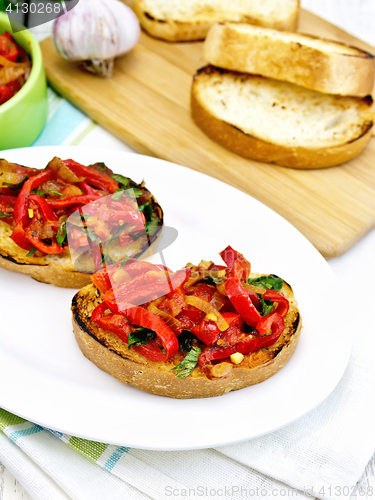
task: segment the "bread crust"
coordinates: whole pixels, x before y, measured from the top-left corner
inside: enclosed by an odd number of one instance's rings
[[[27,256],[28,251],[17,246],[10,238],[13,230],[11,226],[0,220],[0,267],[7,270],[27,274],[37,281],[59,287],[79,289],[90,283],[91,271],[84,269],[78,270],[78,262],[74,265],[68,248],[64,253],[57,255],[47,255],[40,257],[33,255]],[[161,237],[163,222],[163,210],[152,195],[151,200],[153,209],[158,213],[160,220],[155,233],[148,238],[144,235],[126,247],[126,252],[129,257],[139,258],[142,256],[147,256],[150,246],[154,251]],[[140,184],[131,181],[132,187],[145,188],[144,183]]]
[[[293,292],[289,285],[285,284],[281,291],[290,301],[290,308],[285,318],[285,328],[284,332],[275,344],[267,349],[258,351],[245,356],[245,360],[239,365],[234,365],[229,374],[221,378],[215,378],[209,379],[197,366],[190,375],[184,379],[177,378],[172,368],[181,361],[172,358],[166,362],[158,363],[147,359],[130,349],[114,334],[104,330],[94,323],[90,322],[91,313],[95,306],[101,302],[100,293],[93,285],[89,285],[78,292],[74,297],[72,303],[72,318],[74,334],[79,347],[85,357],[91,361],[102,370],[108,373],[123,383],[134,386],[151,393],[179,399],[214,397],[252,385],[260,383],[277,373],[290,359],[298,343],[302,327],[301,318]]]
[[[236,126],[221,120],[212,115],[205,105],[199,98],[197,84],[200,74],[211,74],[209,72],[232,73],[228,70],[224,70],[211,66],[207,66],[198,71],[193,80],[191,95],[191,111],[192,117],[196,123],[207,136],[224,147],[244,157],[258,161],[277,164],[287,167],[303,169],[314,169],[334,166],[347,162],[359,154],[365,147],[371,138],[373,125],[373,121],[369,120],[363,123],[361,130],[357,137],[337,146],[317,148],[297,147],[284,146],[267,142],[244,132]],[[373,101],[369,100],[369,107]]]
[[[284,33],[275,33],[271,30],[256,29],[255,27],[232,23],[221,23],[213,26],[208,33],[204,46],[204,55],[207,62],[211,64],[225,69],[261,75],[270,78],[289,82],[324,93],[364,97],[372,93],[375,75],[375,59],[373,55],[357,48],[310,35]],[[308,45],[317,41],[321,44],[317,48]]]
[[[135,0],[132,7],[138,18],[143,29],[151,36],[171,42],[193,41],[204,40],[210,28],[217,22],[228,20],[225,14],[221,15],[208,15],[206,19],[196,19],[192,18],[189,22],[185,22],[172,19],[158,19],[154,17],[153,13],[148,11],[143,0]],[[299,16],[299,1],[298,6],[291,15],[282,20],[275,20],[269,19],[261,20],[254,17],[244,16],[238,21],[242,22],[262,26],[279,30],[294,31],[297,29]]]

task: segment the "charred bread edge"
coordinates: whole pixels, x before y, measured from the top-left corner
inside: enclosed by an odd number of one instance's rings
[[[286,147],[269,143],[243,132],[240,128],[214,117],[197,98],[194,91],[195,82],[200,73],[216,71],[222,73],[236,73],[236,72],[219,68],[210,65],[199,69],[193,79],[191,95],[191,109],[192,117],[195,122],[207,136],[227,149],[247,158],[268,163],[275,163],[287,167],[306,169],[312,169],[323,168],[337,165],[347,162],[359,154],[365,147],[372,135],[373,122],[371,121],[365,123],[359,136],[341,145],[332,147],[310,149],[302,147]],[[370,95],[363,99],[369,100],[369,106],[373,103]]]
[[[143,29],[150,35],[156,38],[172,42],[197,41],[204,40],[209,30],[216,21],[201,21],[183,22],[170,19],[166,20],[162,19],[156,19],[148,12],[143,10],[142,6],[137,2],[133,5],[133,9],[137,16]],[[257,19],[244,16],[243,22],[275,29],[289,31],[294,31],[297,29],[299,16],[299,6],[293,16],[286,20],[265,25],[259,23]]]
[[[333,43],[356,50],[359,54],[326,53],[317,48],[301,45],[296,41],[285,41],[285,45],[290,43],[290,50],[288,56],[289,61],[294,61],[295,65],[302,66],[309,72],[302,75],[294,72],[294,66],[284,66],[278,62],[276,74],[273,65],[269,66],[263,76],[293,83],[324,93],[352,96],[365,97],[373,92],[375,73],[375,55],[347,43],[298,32],[297,35],[316,40]],[[211,64],[225,69],[246,72],[246,61],[236,53],[229,52],[232,43],[228,46],[226,42],[232,28],[235,23],[221,22],[212,27],[206,41],[204,48],[206,60]],[[218,50],[214,49],[214,58],[210,61],[210,42],[212,38],[216,43],[221,42]],[[237,43],[245,43],[247,35],[234,33],[239,37]],[[294,48],[298,44],[298,51]],[[230,31],[227,35],[225,30]],[[270,54],[271,60],[274,55]]]
[[[72,318],[74,334],[79,347],[85,357],[91,361],[99,368],[125,384],[129,384],[151,393],[179,399],[215,397],[234,390],[238,390],[264,381],[279,371],[290,359],[298,343],[302,326],[301,316],[296,306],[295,317],[292,322],[290,338],[274,352],[274,357],[264,364],[251,369],[247,368],[234,367],[227,377],[210,380],[202,374],[194,377],[190,376],[185,379],[178,379],[171,370],[167,371],[158,370],[152,361],[150,366],[123,356],[115,351],[110,349],[101,343],[89,327],[89,315],[86,322],[81,316],[77,301],[79,291],[72,300]]]
[[[54,261],[41,264],[22,262],[17,262],[17,255],[10,255],[2,253],[0,241],[0,268],[29,275],[37,281],[44,283],[51,284],[55,286],[67,288],[81,288],[91,283],[90,278],[91,274],[74,270],[72,264],[72,269],[65,269]],[[150,246],[155,248],[159,241],[161,236],[163,226],[164,218],[163,210],[152,194],[152,201],[153,211],[157,210],[160,215],[160,219],[156,230],[154,234],[150,236],[150,244],[131,257],[138,258],[147,252]],[[146,189],[143,183],[138,184],[131,180],[132,187],[142,187]]]

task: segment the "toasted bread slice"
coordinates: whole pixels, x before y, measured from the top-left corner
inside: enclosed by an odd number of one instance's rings
[[[333,94],[364,97],[372,93],[375,74],[375,60],[374,56],[362,50],[341,43],[303,34],[277,31],[247,24],[221,23],[213,26],[207,36],[204,46],[204,55],[208,63],[225,69],[260,75],[277,80],[286,81],[317,91]]]
[[[346,162],[360,153],[370,139],[374,118],[374,106],[371,97],[362,98],[327,95],[289,83],[207,66],[198,71],[193,80],[191,102],[192,116],[196,123],[209,137],[228,149],[242,156],[256,160],[276,163],[284,166],[304,169],[328,167]]]
[[[0,267],[8,270],[30,275],[34,279],[41,282],[64,288],[81,288],[91,282],[90,277],[93,272],[91,259],[82,258],[78,259],[72,259],[68,246],[64,253],[53,255],[28,255],[28,251],[21,248],[10,238],[14,229],[0,218]],[[142,256],[146,256],[151,247],[155,248],[160,238],[163,224],[163,212],[156,200],[146,188],[144,183],[138,184],[130,180],[131,187],[142,190],[149,198],[154,214],[160,218],[154,233],[148,236],[145,234],[125,247],[121,247],[115,242],[110,249],[110,255],[113,260],[117,260],[127,257],[138,258]]]
[[[188,41],[204,39],[210,27],[216,22],[225,21],[243,22],[276,29],[293,31],[297,29],[299,10],[299,0],[264,0],[260,2],[256,0],[236,0],[229,2],[225,0],[135,0],[133,8],[139,19],[142,27],[150,34],[155,37],[174,42],[179,41]]]
[[[208,378],[198,365],[186,379],[177,378],[173,368],[180,363],[183,356],[178,352],[171,358],[164,362],[151,361],[131,349],[114,334],[101,328],[89,320],[95,307],[102,302],[100,293],[94,285],[87,285],[75,295],[72,302],[72,318],[75,337],[82,352],[85,356],[102,370],[113,376],[122,382],[152,393],[179,399],[212,397],[262,382],[275,374],[288,362],[297,346],[301,331],[302,324],[297,302],[290,286],[284,282],[281,291],[289,301],[290,306],[287,314],[284,319],[285,327],[284,331],[275,344],[270,347],[247,354],[239,365],[233,364],[229,372],[226,368],[229,363],[221,363],[215,366],[223,367],[223,376]],[[252,278],[260,275],[252,273]]]

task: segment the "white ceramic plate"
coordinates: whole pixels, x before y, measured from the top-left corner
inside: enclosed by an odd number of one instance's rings
[[[30,277],[0,269],[1,330],[0,335],[0,406],[31,421],[65,433],[102,442],[154,450],[176,450],[206,448],[247,440],[273,431],[299,418],[322,402],[336,386],[346,367],[350,352],[349,332],[352,326],[346,321],[345,304],[334,276],[325,260],[297,230],[273,211],[247,195],[221,182],[180,166],[149,157],[112,151],[62,147],[45,147],[5,151],[2,155],[10,161],[41,168],[55,155],[88,164],[102,160],[116,172],[129,176],[138,183],[145,179],[149,188],[164,209],[166,225],[179,229],[178,239],[163,252],[167,265],[175,271],[189,262],[197,263],[203,258],[221,263],[218,253],[229,244],[247,257],[252,264],[253,271],[278,274],[291,284],[298,299],[304,327],[295,353],[287,365],[272,378],[260,384],[215,398],[188,400],[176,400],[150,394],[122,384],[96,367],[81,354],[72,333],[70,305],[74,290],[57,288],[34,281]],[[160,263],[160,253],[152,258]]]

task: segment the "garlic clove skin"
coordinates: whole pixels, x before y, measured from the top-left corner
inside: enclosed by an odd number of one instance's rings
[[[87,61],[89,70],[110,77],[112,63],[105,63],[131,50],[138,42],[140,35],[140,24],[132,9],[119,0],[81,0],[73,9],[57,18],[53,23],[52,40],[56,50],[63,58],[74,61]],[[97,72],[94,68],[99,68]]]

